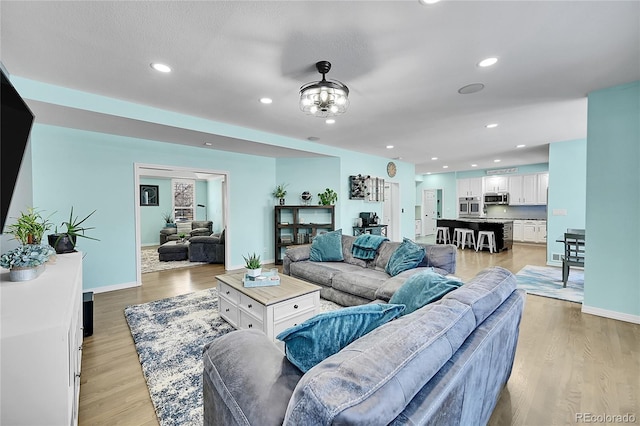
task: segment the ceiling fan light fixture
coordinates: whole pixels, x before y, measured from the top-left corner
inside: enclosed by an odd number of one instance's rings
[[[346,85],[338,81],[332,80],[326,80],[325,74],[329,72],[331,65],[329,61],[320,61],[316,63],[317,70],[322,76],[322,80],[309,83],[301,87],[299,104],[301,110],[307,114],[325,118],[331,116],[343,114],[346,110],[349,104],[348,94],[349,90]]]

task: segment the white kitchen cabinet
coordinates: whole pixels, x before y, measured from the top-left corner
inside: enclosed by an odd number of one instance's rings
[[[521,220],[514,220],[513,223],[513,240],[516,241],[520,242],[524,241],[523,224],[525,223]]]
[[[549,178],[549,173],[539,173],[537,176],[537,204],[541,204],[546,205],[547,203],[547,193]]]
[[[82,253],[77,252],[56,256],[46,267],[45,271],[36,279],[23,282],[11,282],[8,277],[9,272],[3,270],[0,278],[2,289],[1,307],[0,311],[2,328],[0,347],[2,387],[0,407],[0,425],[77,425],[83,333],[82,328]]]
[[[514,225],[513,240],[519,242],[542,243],[546,243],[547,239],[546,225],[546,221],[542,220],[514,220]]]
[[[547,201],[546,198],[546,189],[548,185],[548,173],[542,173],[538,174],[534,174],[510,176],[509,179],[509,205],[545,205]]]
[[[482,197],[483,193],[483,177],[477,178],[457,179],[457,187],[458,197]]]
[[[507,176],[492,176],[484,178],[484,192],[493,193],[508,192],[509,180]]]

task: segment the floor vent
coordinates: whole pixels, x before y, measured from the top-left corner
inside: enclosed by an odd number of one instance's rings
[[[560,253],[553,253],[552,256],[552,260],[555,261],[562,261],[562,254]]]

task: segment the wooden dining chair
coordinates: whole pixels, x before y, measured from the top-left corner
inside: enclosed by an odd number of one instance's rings
[[[564,246],[565,250],[562,258],[563,268],[562,273],[563,287],[566,287],[570,266],[577,266],[584,267],[585,255],[585,233],[564,233]]]

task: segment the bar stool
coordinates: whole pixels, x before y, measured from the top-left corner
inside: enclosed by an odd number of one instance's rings
[[[456,242],[459,249],[461,245],[463,250],[467,245],[470,247],[475,248],[476,243],[474,233],[472,229],[464,228],[454,228],[454,238]]]
[[[449,227],[437,227],[436,236],[436,243],[442,242],[444,244],[449,244],[450,240],[449,229]]]
[[[494,253],[497,252],[495,234],[493,231],[479,231],[478,236],[478,240],[476,246],[476,253],[480,249],[488,248],[490,253]]]

